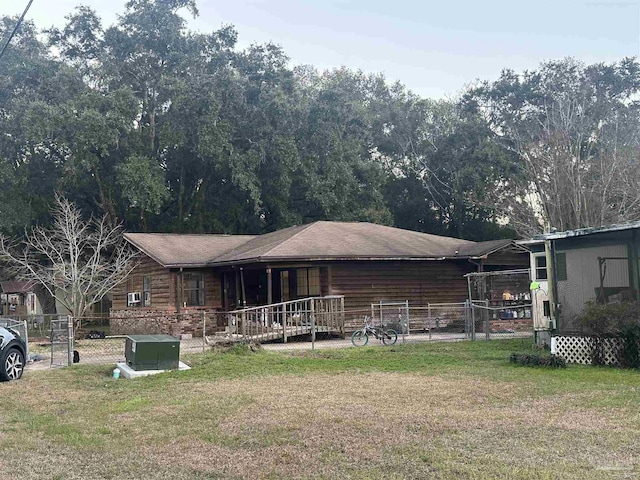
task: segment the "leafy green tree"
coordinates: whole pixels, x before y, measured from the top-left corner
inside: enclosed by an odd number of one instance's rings
[[[123,198],[128,199],[129,207],[139,212],[140,225],[144,230],[147,226],[146,213],[158,213],[169,195],[165,183],[164,171],[153,160],[148,157],[133,155],[116,167],[116,180]]]
[[[129,0],[114,25],[104,26],[96,12],[81,6],[68,16],[66,26],[46,31],[48,43],[42,43],[33,24],[26,23],[7,59],[7,69],[0,71],[0,126],[7,134],[0,138],[0,209],[0,228],[9,231],[48,217],[54,190],[61,191],[84,211],[107,219],[113,226],[123,220],[127,229],[197,232],[259,233],[320,219],[369,221],[472,239],[486,239],[513,233],[500,226],[511,217],[495,206],[516,199],[524,169],[514,148],[493,117],[486,116],[477,104],[420,99],[399,83],[389,84],[382,75],[369,75],[344,68],[320,73],[312,67],[292,67],[283,49],[269,43],[237,49],[237,33],[230,25],[205,34],[189,31],[183,14],[198,15],[195,0]],[[6,30],[12,21],[3,18],[0,27]],[[28,199],[17,193],[28,190]]]
[[[46,221],[49,217],[49,204],[53,201],[54,191],[61,173],[65,152],[60,149],[51,136],[51,125],[46,125],[38,113],[55,111],[58,104],[74,96],[83,86],[82,79],[70,68],[50,57],[46,45],[39,41],[34,23],[24,21],[2,58],[0,68],[0,164],[0,232],[11,234],[36,221]],[[4,39],[15,26],[16,18],[4,17],[0,19],[0,37]]]

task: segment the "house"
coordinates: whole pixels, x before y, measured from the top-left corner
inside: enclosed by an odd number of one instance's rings
[[[23,316],[41,314],[42,310],[35,292],[35,282],[15,280],[0,282],[0,314],[7,316]]]
[[[629,300],[640,300],[640,222],[634,222],[595,228],[588,228],[545,234],[520,243],[531,251],[530,258],[533,285],[534,315],[534,327],[540,336],[547,338],[552,333],[565,335],[582,333],[582,328],[577,318],[588,301],[605,303]]]
[[[475,242],[368,223],[319,221],[260,235],[196,235],[149,233],[126,233],[125,239],[142,252],[142,261],[126,282],[112,292],[111,318],[179,315],[181,319],[180,331],[189,331],[197,320],[198,312],[229,311],[246,307],[271,304],[309,297],[336,295],[344,296],[344,309],[360,317],[371,310],[371,304],[381,301],[409,301],[411,305],[425,305],[430,302],[464,302],[467,298],[467,282],[463,275],[472,271],[501,269],[527,266],[528,258],[509,240]]]

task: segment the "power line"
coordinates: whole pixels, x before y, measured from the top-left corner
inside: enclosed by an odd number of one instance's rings
[[[33,2],[33,0],[29,0],[29,2],[17,23],[9,37],[0,52],[0,59],[1,59],[5,52],[10,42],[20,26],[24,19],[30,7]]]

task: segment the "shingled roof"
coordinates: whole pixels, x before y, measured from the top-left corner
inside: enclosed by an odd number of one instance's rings
[[[33,281],[12,280],[8,281],[0,282],[0,291],[5,294],[23,294],[33,292],[36,283]]]
[[[455,256],[457,250],[475,244],[468,241],[368,223],[319,221],[309,224],[285,229],[256,237],[242,245],[212,260],[212,264],[241,263],[281,260],[333,260],[437,258]]]
[[[125,233],[125,239],[157,262],[166,267],[199,267],[206,266],[208,261],[254,238],[253,235],[191,234],[141,233]]]
[[[500,240],[485,242],[475,242],[362,222],[341,222],[320,221],[288,228],[258,236],[238,235],[125,234],[128,240],[152,258],[167,267],[242,264],[260,262],[328,260],[427,260],[479,258],[510,245],[512,240]]]

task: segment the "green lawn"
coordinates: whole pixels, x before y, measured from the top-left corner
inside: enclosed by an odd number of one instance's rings
[[[50,478],[69,479],[116,478],[166,479],[235,478],[445,478],[564,479],[637,478],[640,474],[640,372],[573,366],[561,371],[513,366],[507,362],[510,351],[531,352],[528,339],[499,341],[428,344],[298,353],[253,353],[240,349],[228,353],[193,356],[189,360],[194,369],[131,381],[110,379],[111,367],[76,366],[52,371],[27,372],[23,381],[0,385],[0,479]]]

